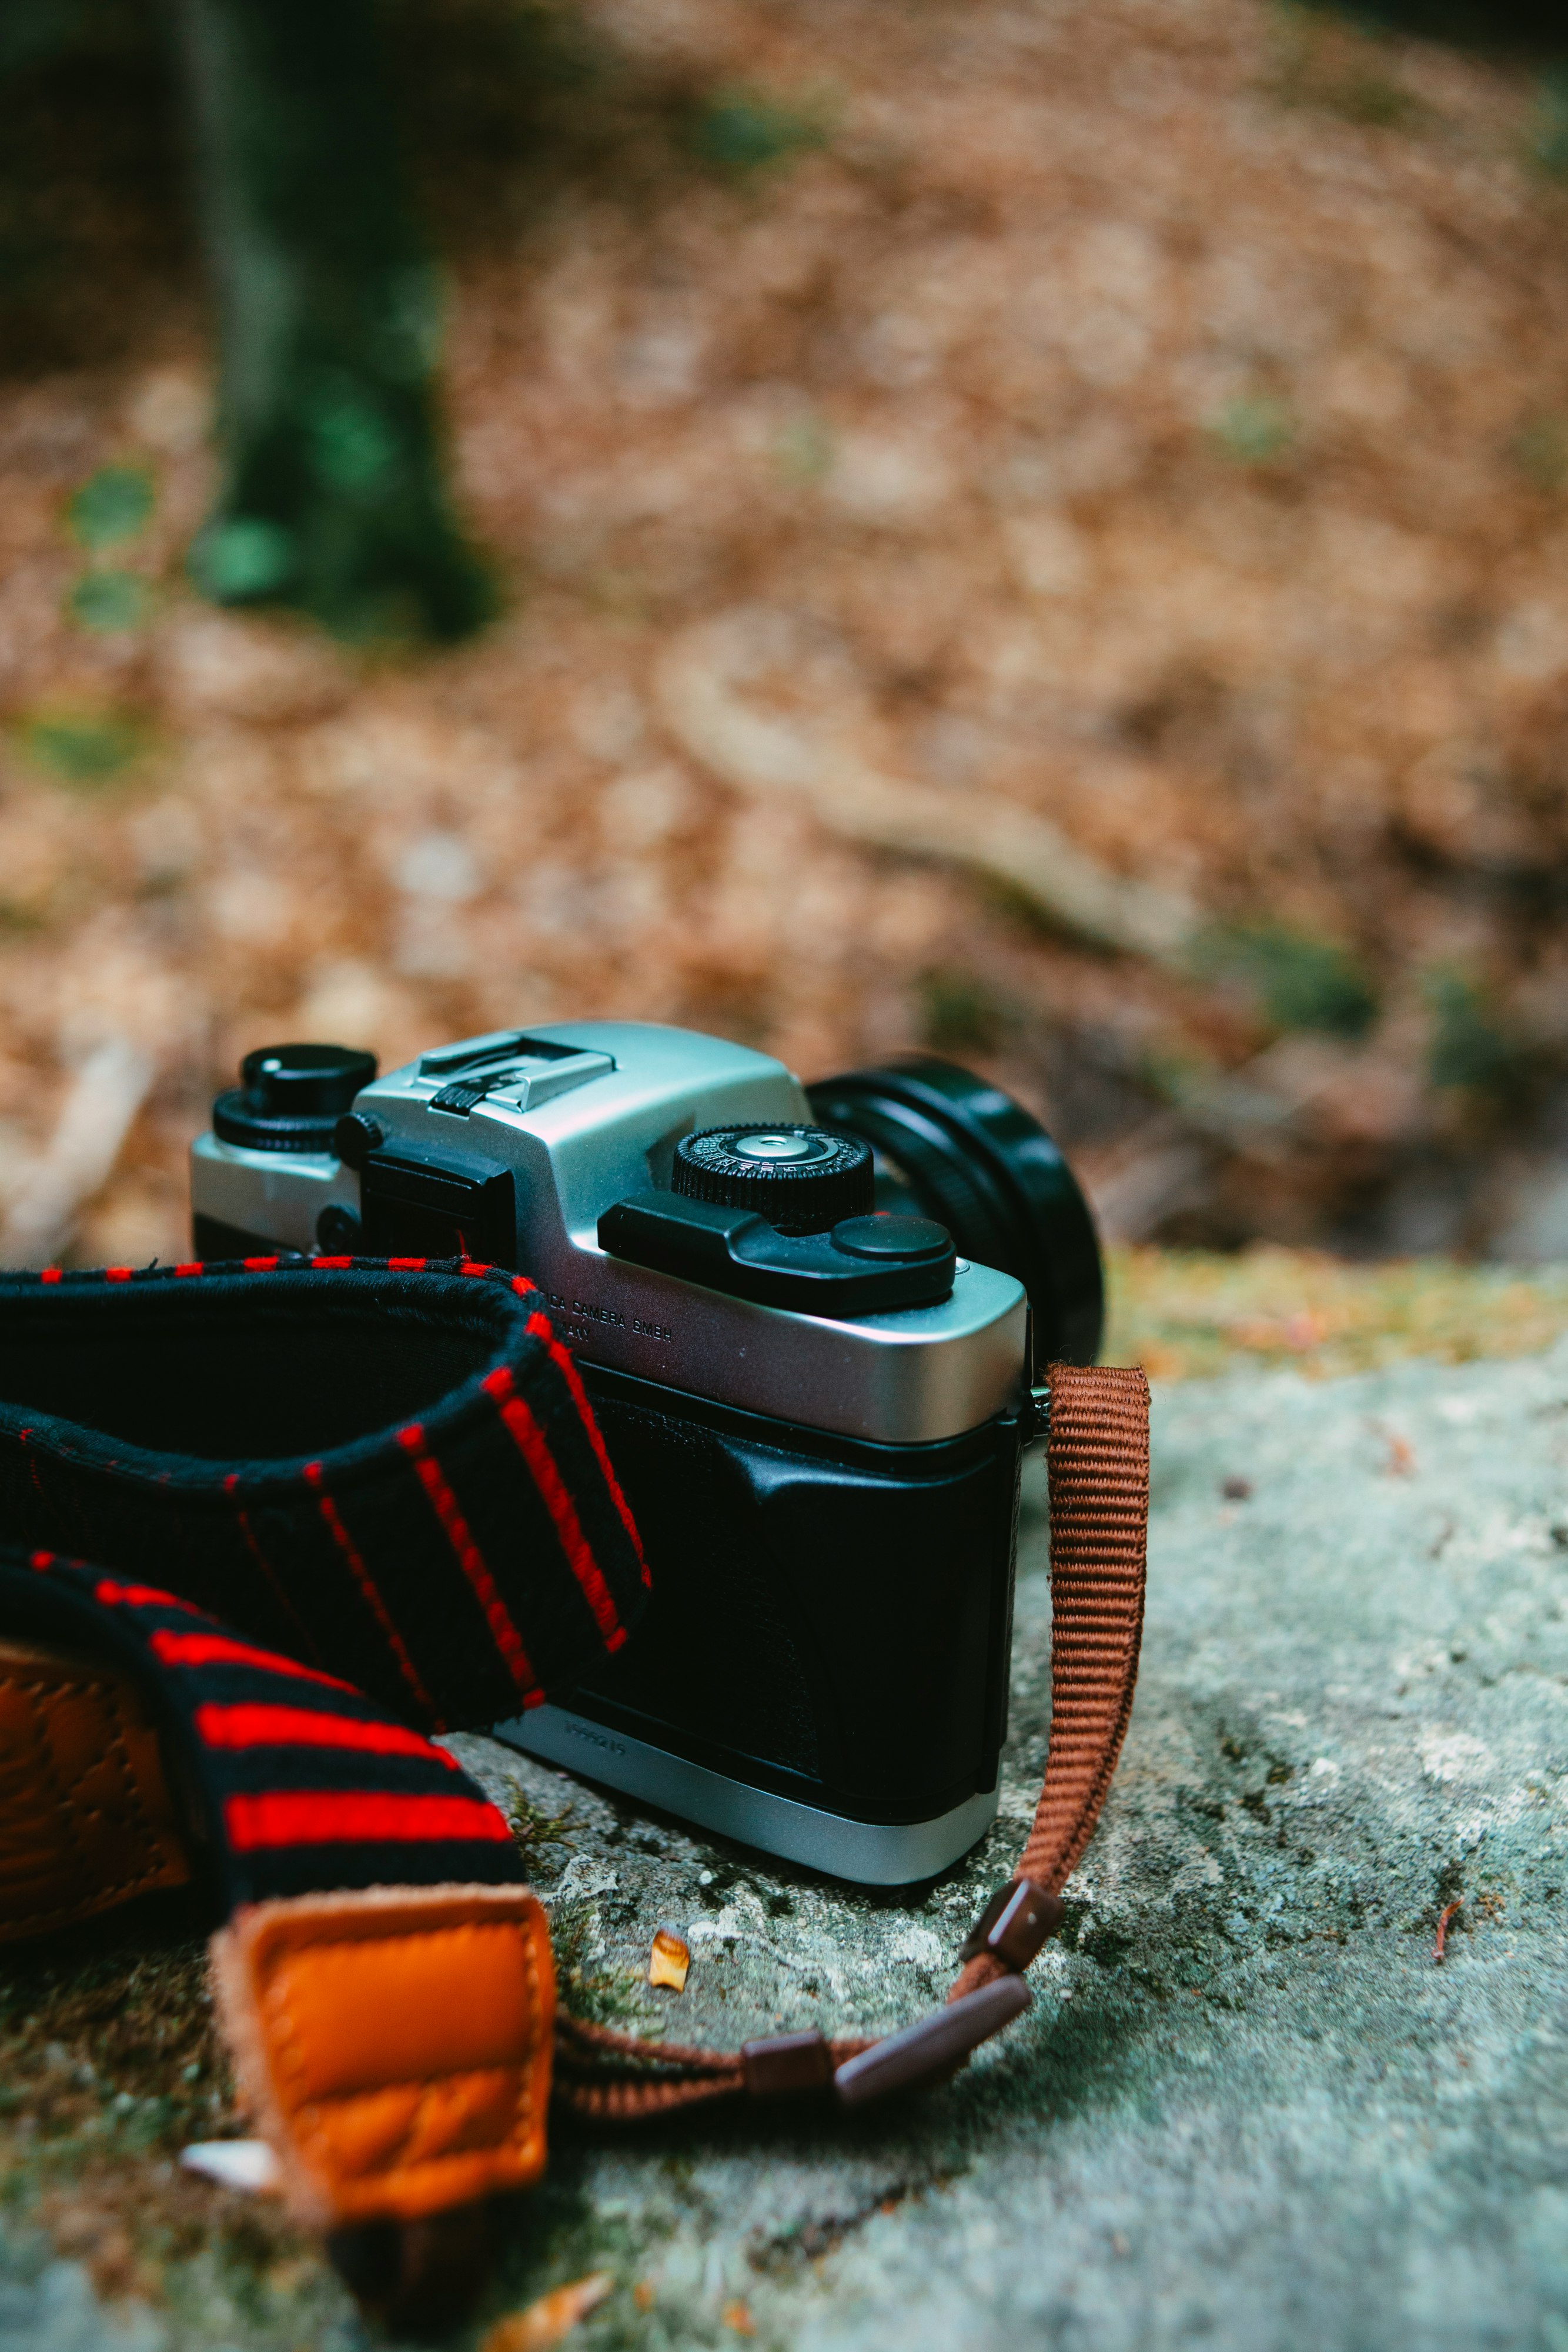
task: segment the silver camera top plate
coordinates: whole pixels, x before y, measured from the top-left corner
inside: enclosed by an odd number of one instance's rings
[[[997,1269],[968,1264],[941,1305],[840,1321],[756,1304],[608,1255],[596,1239],[600,1213],[622,1196],[668,1184],[674,1147],[684,1134],[735,1121],[812,1122],[801,1085],[776,1058],[712,1036],[648,1023],[543,1023],[443,1047],[375,1080],[354,1104],[380,1124],[388,1144],[480,1154],[512,1168],[517,1199],[517,1264],[538,1285],[574,1349],[586,1359],[687,1391],[806,1426],[884,1443],[916,1444],[956,1435],[1023,1399],[1027,1306],[1022,1286]],[[264,1227],[290,1247],[314,1249],[317,1215],[329,1204],[358,1208],[359,1178],[330,1155],[265,1153],[226,1144],[207,1133],[193,1146],[193,1194],[199,1210],[250,1231]],[[434,1106],[437,1095],[456,1100],[482,1081],[486,1090],[462,1110]]]

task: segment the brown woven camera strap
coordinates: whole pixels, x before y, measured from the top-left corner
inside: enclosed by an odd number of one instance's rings
[[[789,2034],[727,2053],[643,2041],[563,2015],[557,2020],[555,2095],[558,2101],[595,2122],[632,2123],[717,2098],[745,2095],[766,2096],[824,2088],[834,2080],[845,2103],[951,2071],[975,2043],[1028,2005],[1021,1972],[1061,1920],[1061,1891],[1090,1841],[1114,1772],[1131,1712],[1143,1625],[1149,1484],[1149,1394],[1141,1369],[1058,1366],[1049,1370],[1048,1464],[1052,1610],[1051,1718],[1046,1772],[1034,1820],[1013,1878],[994,1895],[964,1948],[965,1964],[949,1996],[950,2009],[882,2042]],[[956,2003],[966,2003],[979,2032],[944,2032]],[[838,2071],[859,2060],[863,2090]]]
[[[1141,1642],[1145,1583],[1149,1478],[1148,1386],[1141,1369],[1058,1367],[1051,1373],[1048,1445],[1052,1608],[1051,1717],[1047,1767],[1035,1817],[1014,1875],[1056,1897],[1079,1862],[1093,1832],[1119,1758],[1133,1703]],[[948,1998],[956,2000],[1004,1973],[1007,1963],[992,1951],[969,1958]]]

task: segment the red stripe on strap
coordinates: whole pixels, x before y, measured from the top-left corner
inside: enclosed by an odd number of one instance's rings
[[[162,1664],[193,1668],[209,1665],[236,1664],[311,1681],[360,1697],[352,1685],[329,1675],[306,1666],[280,1654],[272,1653],[221,1634],[174,1633],[160,1629],[152,1633],[150,1648]]]
[[[352,1257],[345,1255],[331,1256],[312,1256],[308,1263],[313,1270],[342,1270],[350,1268],[353,1264]]]
[[[129,1282],[131,1278],[133,1269],[128,1266],[116,1266],[103,1269],[102,1278],[110,1282]]]
[[[59,1283],[63,1277],[63,1269],[57,1267],[51,1267],[41,1270],[39,1276],[40,1281],[49,1284]]]
[[[349,1533],[326,1486],[322,1465],[319,1461],[306,1465],[305,1477],[317,1495],[319,1511],[379,1627],[407,1685],[422,1710],[440,1727],[444,1728],[411,1655],[359,1550]]]
[[[429,1263],[426,1257],[403,1256],[400,1257],[391,1257],[386,1261],[388,1271],[425,1271]]]
[[[253,1561],[280,1611],[295,1628],[304,1646],[319,1664],[320,1655],[319,1647],[302,1621],[266,1555],[256,1534],[249,1513],[238,1500],[239,1473],[231,1471],[225,1477],[225,1491],[235,1504],[236,1521],[243,1539]]]
[[[497,1809],[482,1800],[440,1795],[404,1796],[371,1792],[273,1791],[229,1795],[224,1807],[229,1843],[239,1851],[326,1843],[475,1841],[508,1844],[511,1835]]]
[[[280,1262],[277,1255],[272,1255],[246,1257],[241,1261],[246,1271],[269,1271],[277,1270]]]
[[[543,1696],[519,1633],[502,1599],[487,1564],[474,1539],[438,1461],[431,1454],[423,1427],[413,1423],[398,1432],[399,1442],[410,1456],[458,1560],[486,1617],[494,1640],[527,1706],[538,1705]]]
[[[43,1499],[43,1487],[37,1461],[30,1454],[26,1456],[30,1481],[36,1493]],[[29,1446],[35,1433],[31,1426],[21,1429],[18,1433],[18,1443],[25,1447]]]
[[[626,1639],[608,1588],[538,1421],[516,1390],[510,1370],[503,1365],[486,1377],[482,1385],[497,1402],[500,1416],[517,1446],[551,1515],[561,1547],[591,1607],[606,1649],[616,1650]]]
[[[207,1612],[196,1611],[189,1602],[164,1590],[148,1585],[122,1584],[106,1579],[100,1580],[95,1588],[94,1598],[101,1605],[157,1606],[176,1608],[185,1614],[212,1622]]]
[[[650,1574],[634,1519],[615,1473],[574,1360],[543,1311],[531,1315],[528,1326],[529,1335],[543,1341],[565,1381],[634,1551],[645,1589],[651,1585]]]
[[[248,1703],[224,1705],[207,1702],[196,1708],[195,1722],[199,1736],[210,1747],[233,1749],[274,1746],[341,1748],[371,1754],[416,1756],[457,1770],[455,1759],[413,1730],[393,1723],[350,1718],[278,1704]]]
[[[173,1270],[176,1276],[181,1277],[200,1276],[205,1272],[204,1262],[188,1262],[176,1265]]]

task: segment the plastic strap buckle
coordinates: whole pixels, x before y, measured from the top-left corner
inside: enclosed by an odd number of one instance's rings
[[[1060,1898],[1026,1877],[1014,1877],[992,1895],[959,1950],[964,1962],[986,1954],[1017,1973],[1026,1969],[1046,1942],[1061,1927],[1065,1909]]]
[[[741,2057],[747,2092],[754,2097],[789,2096],[823,2089],[833,2080],[832,2054],[825,2037],[816,2031],[757,2040],[742,2045]]]
[[[1030,2007],[1032,1995],[1022,1978],[1012,1974],[983,1987],[878,2042],[839,2066],[832,2079],[840,2105],[849,2108],[952,2073],[974,2049]]]

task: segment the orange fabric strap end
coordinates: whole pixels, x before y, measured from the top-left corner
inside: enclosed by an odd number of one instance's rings
[[[235,2057],[241,2095],[279,2159],[281,2193],[300,2221],[330,2231],[371,2221],[413,2221],[535,2182],[545,2167],[555,1984],[547,1921],[536,1896],[521,1887],[471,1885],[306,1895],[248,1906],[212,1939],[216,2008]]]

